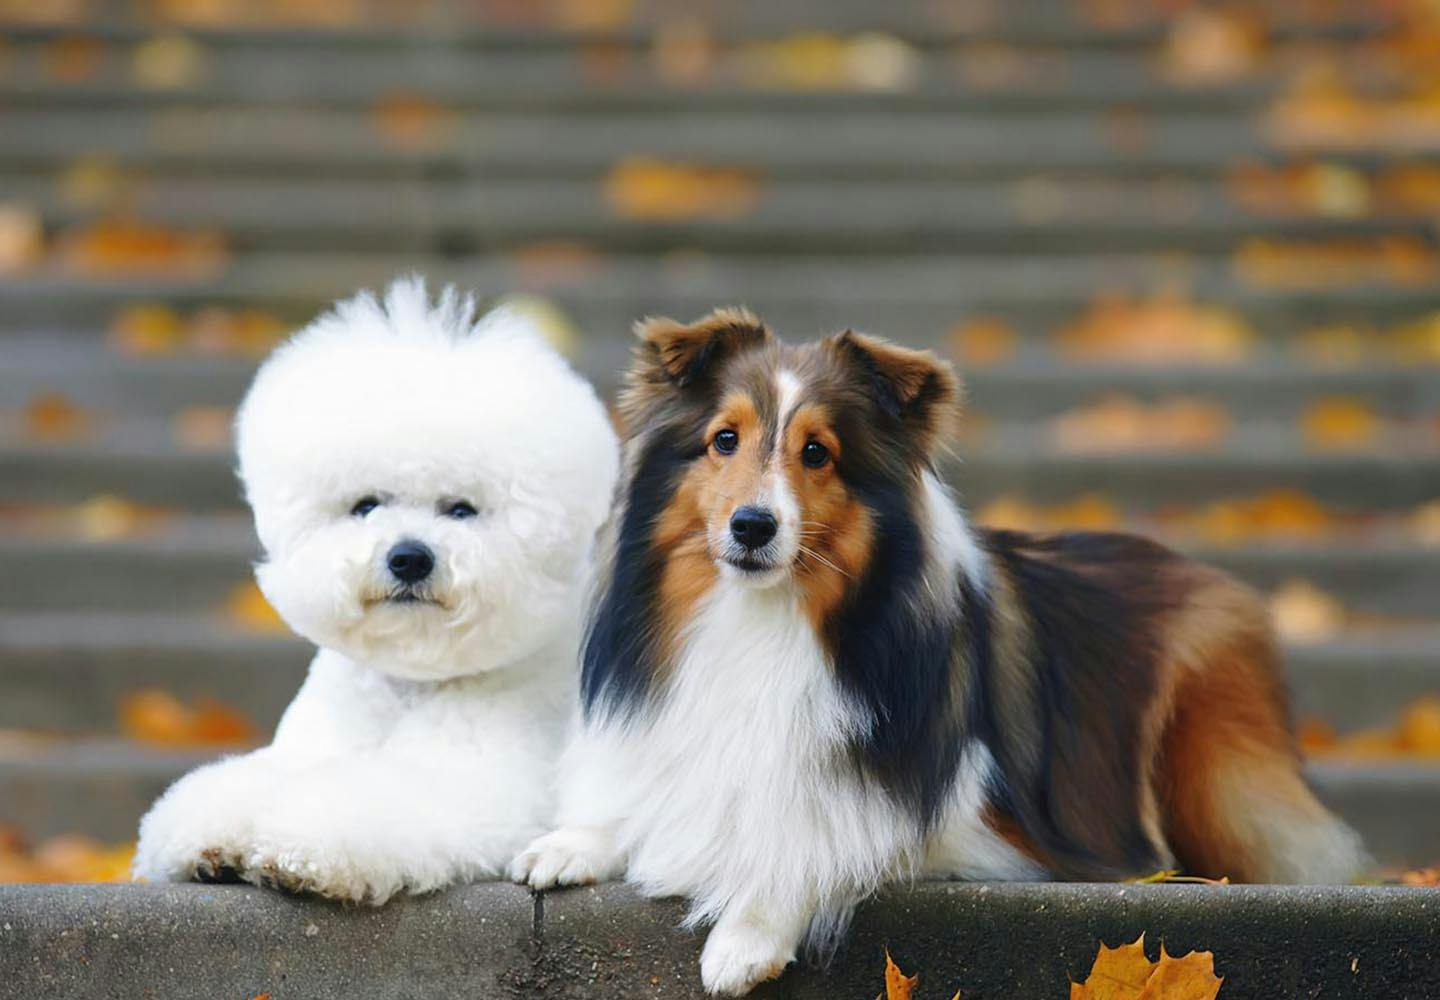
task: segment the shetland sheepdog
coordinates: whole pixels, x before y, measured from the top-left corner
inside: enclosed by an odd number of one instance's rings
[[[701,956],[701,979],[710,992],[739,995],[783,970],[802,943],[831,941],[855,903],[883,882],[899,878],[1109,880],[1171,868],[1243,881],[1348,881],[1364,861],[1357,836],[1322,807],[1302,778],[1273,637],[1262,602],[1236,580],[1139,537],[1094,533],[1043,536],[972,528],[936,472],[960,401],[956,373],[936,356],[849,331],[805,346],[783,346],[753,314],[731,308],[686,325],[663,319],[646,320],[620,405],[627,436],[623,477],[582,664],[583,723],[563,763],[559,827],[516,858],[512,876],[537,888],[624,876],[647,894],[690,897],[692,920],[714,924]]]

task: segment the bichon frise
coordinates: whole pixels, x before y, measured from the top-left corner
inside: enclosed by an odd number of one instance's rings
[[[376,905],[399,891],[424,892],[453,882],[498,876],[514,854],[551,822],[553,769],[575,701],[577,649],[593,539],[607,514],[618,469],[618,446],[605,410],[593,390],[504,307],[475,323],[473,301],[448,289],[433,307],[419,278],[396,282],[382,303],[367,293],[341,304],[287,342],[262,366],[237,416],[239,469],[266,556],[255,571],[262,591],[291,627],[320,647],[302,689],[283,716],[271,746],[200,768],[173,784],[142,821],[134,873],[150,880],[238,879]]]

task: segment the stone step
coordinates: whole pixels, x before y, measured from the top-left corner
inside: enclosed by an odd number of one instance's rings
[[[1318,154],[1351,150],[1352,144],[1296,137],[1279,146],[1260,120],[1215,111],[1161,111],[1136,120],[1137,128],[1116,128],[1112,113],[1041,111],[1012,116],[998,112],[847,106],[743,110],[695,108],[591,112],[570,110],[480,111],[461,116],[420,142],[387,140],[375,115],[358,109],[147,107],[115,111],[78,108],[59,116],[50,110],[20,107],[6,113],[6,160],[13,165],[48,164],[105,151],[107,157],[120,164],[314,168],[424,166],[434,169],[523,171],[538,167],[593,171],[638,154],[775,171],[835,172],[839,169],[953,171],[957,168],[1090,169],[1110,167],[1215,170],[1243,159],[1279,154]],[[1418,131],[1393,137],[1383,150],[1391,154],[1424,155],[1440,150],[1436,137]]]
[[[640,899],[630,888],[610,885],[530,895],[517,886],[489,883],[397,900],[382,908],[342,907],[242,886],[88,885],[0,886],[0,973],[19,996],[192,998],[197,996],[391,1000],[463,1000],[492,996],[685,1000],[703,995],[698,973],[703,936],[683,927],[683,903]],[[1100,944],[1118,947],[1145,934],[1148,954],[1211,951],[1226,1000],[1321,996],[1338,1000],[1432,997],[1440,990],[1440,908],[1427,888],[924,883],[888,890],[862,906],[834,961],[824,970],[799,966],[752,994],[758,1000],[827,1000],[881,993],[887,953],[905,972],[920,975],[920,996],[1057,998],[1088,975]]]
[[[184,610],[91,611],[0,611],[0,727],[88,734],[115,733],[120,702],[125,694],[147,688],[164,688],[187,700],[216,698],[246,714],[263,732],[271,730],[303,678],[312,647],[289,634],[248,631],[220,614]],[[1322,642],[1289,645],[1284,654],[1297,716],[1320,718],[1344,730],[1390,724],[1407,703],[1423,695],[1440,692],[1440,625],[1355,630]]]
[[[882,254],[809,255],[676,252],[663,254],[595,253],[577,247],[543,248],[451,258],[431,253],[297,252],[235,253],[213,273],[207,270],[82,276],[53,265],[0,279],[0,301],[13,327],[29,323],[31,330],[48,328],[81,307],[110,311],[125,303],[161,300],[181,307],[237,300],[283,305],[327,303],[364,287],[383,287],[399,274],[419,270],[437,284],[456,283],[489,297],[522,290],[552,296],[567,304],[609,305],[612,315],[643,316],[669,307],[694,315],[724,303],[746,303],[764,314],[782,307],[815,317],[819,330],[856,322],[861,309],[928,307],[958,320],[968,314],[1040,308],[1076,316],[1100,292],[1146,294],[1180,287],[1197,300],[1240,308],[1305,309],[1334,321],[1386,312],[1424,316],[1437,307],[1433,286],[1423,281],[1393,281],[1358,271],[1353,281],[1330,280],[1301,287],[1254,282],[1224,256],[1151,253]]]
[[[1281,442],[1260,440],[1212,452],[1077,454],[1029,441],[1014,451],[999,434],[1000,441],[964,445],[964,462],[954,476],[965,502],[975,508],[1002,495],[1021,495],[1040,503],[1059,503],[1100,489],[1124,509],[1147,510],[1286,488],[1299,489],[1327,505],[1353,509],[1376,507],[1408,509],[1434,500],[1440,476],[1440,450],[1433,446],[1397,451],[1310,452],[1297,450],[1293,439]],[[229,456],[219,453],[178,451],[168,438],[150,437],[136,441],[119,439],[103,444],[78,443],[59,449],[43,443],[23,441],[0,444],[0,503],[75,503],[101,493],[116,493],[140,502],[199,512],[238,507],[239,489]]]
[[[271,731],[302,681],[314,648],[286,632],[253,631],[231,622],[218,609],[212,614],[163,611],[0,613],[0,728],[79,734],[116,733],[123,696],[147,688],[162,688],[189,702],[205,698],[216,699],[241,712],[265,732]]]
[[[152,749],[127,743],[103,741],[0,746],[0,822],[10,823],[34,839],[66,832],[81,832],[112,842],[133,839],[140,817],[157,796],[178,776],[217,755],[212,752]],[[1428,762],[1360,763],[1329,761],[1310,764],[1307,772],[1321,799],[1356,828],[1378,863],[1397,867],[1433,863],[1440,838],[1440,767]]]
[[[637,44],[675,23],[698,19],[719,40],[803,32],[886,32],[936,44],[961,40],[1109,48],[1154,43],[1166,37],[1175,13],[1168,8],[1134,3],[1107,12],[1059,0],[1033,0],[992,7],[915,4],[876,5],[866,0],[774,4],[763,0],[744,0],[718,5],[700,0],[639,4],[622,15],[572,19],[559,12],[506,10],[455,2],[435,3],[401,13],[379,4],[353,11],[354,16],[328,24],[278,9],[256,17],[248,11],[201,21],[159,19],[116,2],[98,7],[85,21],[86,34],[117,42],[143,40],[174,26],[209,44],[248,43],[381,49],[408,46],[544,49],[584,42]],[[1245,8],[1272,41],[1294,39],[1355,40],[1397,23],[1397,14],[1374,7],[1299,6],[1280,0],[1258,0]],[[8,34],[21,39],[52,37],[73,28],[62,16],[47,20],[43,12],[30,11],[5,25]]]
[[[1001,81],[967,66],[967,57],[984,58],[971,42],[932,36],[884,40],[885,52],[903,63],[881,78],[837,75],[816,88],[761,76],[774,61],[756,54],[755,41],[715,45],[708,77],[677,79],[665,72],[652,39],[637,36],[609,45],[607,66],[598,66],[590,45],[557,38],[558,44],[527,47],[482,44],[466,46],[402,37],[382,46],[350,46],[327,37],[293,37],[279,42],[232,35],[189,42],[198,65],[191,79],[182,74],[159,89],[134,71],[146,40],[113,42],[93,74],[82,80],[55,78],[51,39],[24,40],[12,46],[7,76],[0,83],[0,99],[14,106],[48,106],[62,112],[83,108],[202,104],[220,106],[364,107],[395,93],[418,95],[454,108],[618,108],[701,107],[870,106],[1034,109],[1119,104],[1146,109],[1245,108],[1271,95],[1284,80],[1284,48],[1256,73],[1206,86],[1168,78],[1159,59],[1162,40],[1141,39],[1137,45],[1096,48],[1027,44],[1010,48]]]
[[[220,608],[240,583],[247,581],[258,549],[247,515],[237,510],[226,515],[172,518],[133,537],[98,540],[53,534],[0,534],[0,609],[19,612],[168,610],[178,613],[208,612]],[[1304,578],[1342,600],[1348,607],[1365,614],[1440,619],[1440,561],[1435,551],[1380,533],[1374,542],[1340,541],[1330,544],[1280,544],[1221,547],[1198,545],[1183,538],[1166,540],[1197,558],[1229,570],[1262,591],[1272,591],[1293,578]]]
[[[637,316],[656,314],[693,318],[723,303],[745,303],[758,310],[788,338],[795,339],[850,327],[883,333],[916,345],[943,339],[947,332],[972,318],[1001,317],[1026,338],[1043,338],[1082,317],[1102,292],[1143,296],[1186,288],[1182,267],[1171,285],[1160,281],[1106,284],[1087,291],[1026,297],[1005,288],[969,288],[947,294],[941,288],[908,298],[862,298],[843,293],[790,296],[742,288],[690,287],[667,276],[704,263],[706,257],[680,249],[653,258],[652,287],[642,293],[620,295],[601,285],[567,286],[563,251],[556,251],[556,273],[547,274],[542,250],[538,267],[520,263],[508,274],[475,276],[483,258],[473,259],[469,273],[426,253],[391,259],[394,267],[342,264],[319,281],[299,282],[310,255],[287,255],[290,265],[302,270],[276,286],[225,278],[162,282],[138,273],[129,280],[73,280],[65,284],[49,276],[41,289],[0,281],[0,350],[41,337],[59,343],[85,342],[110,326],[127,306],[163,302],[185,312],[211,307],[263,309],[298,327],[334,301],[364,287],[382,287],[397,274],[415,271],[429,275],[433,287],[451,281],[486,298],[528,289],[561,305],[590,335],[628,345],[628,333]],[[1260,336],[1253,362],[1270,362],[1266,343],[1320,327],[1349,326],[1360,330],[1389,329],[1431,316],[1438,306],[1434,296],[1414,289],[1332,286],[1323,290],[1294,289],[1263,296],[1249,289],[1212,290],[1203,302],[1233,311]],[[1272,376],[1285,382],[1316,368],[1289,354],[1287,366],[1272,366]],[[1357,370],[1415,376],[1417,370],[1397,367],[1381,355],[1358,365]],[[582,248],[570,261],[581,272],[595,262]],[[612,355],[622,366],[626,355],[623,348]],[[1083,373],[1094,366],[1067,364]],[[1203,379],[1206,365],[1191,366]],[[524,253],[507,255],[523,263]]]
[[[1240,204],[1220,180],[1171,177],[1149,179],[1031,175],[1011,179],[835,180],[820,178],[754,182],[754,207],[719,219],[670,220],[629,218],[609,200],[605,178],[429,180],[422,178],[258,178],[147,172],[125,183],[126,211],[150,223],[181,229],[221,230],[232,244],[250,251],[329,251],[364,248],[425,252],[442,245],[452,253],[551,240],[580,240],[592,246],[634,252],[686,245],[727,252],[913,252],[919,247],[992,253],[1161,249],[1224,252],[1245,238],[1324,239],[1399,237],[1428,238],[1434,226],[1426,214],[1382,212],[1361,218],[1255,212]],[[52,229],[82,224],[94,216],[94,207],[77,207],[48,175],[0,176],[7,198],[38,207]]]
[[[1292,421],[1318,398],[1339,395],[1359,397],[1378,411],[1395,415],[1420,415],[1440,409],[1440,380],[1434,367],[1404,367],[1378,360],[1343,369],[1308,366],[1276,344],[1257,343],[1254,358],[1237,365],[1084,363],[1063,358],[1044,346],[1042,332],[1020,325],[1022,343],[1014,359],[988,367],[972,367],[960,360],[968,408],[994,421],[1036,420],[1068,410],[1108,393],[1120,392],[1155,399],[1184,394],[1213,400],[1239,418]],[[100,343],[93,334],[39,336],[32,333],[0,337],[0,411],[19,408],[36,392],[61,392],[84,408],[109,415],[165,420],[192,406],[233,406],[241,398],[253,374],[255,361],[230,357],[129,357]],[[588,305],[574,314],[583,333],[575,363],[606,398],[614,398],[633,343],[629,328],[636,315]],[[959,317],[860,307],[848,324],[947,355],[953,353],[946,331]],[[828,322],[815,323],[802,306],[765,311],[764,316],[787,340],[842,329],[847,325],[838,309]],[[679,307],[658,312],[689,318],[705,311],[699,305],[670,303]]]

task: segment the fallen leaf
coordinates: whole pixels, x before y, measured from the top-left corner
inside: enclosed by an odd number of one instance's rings
[[[716,61],[716,48],[709,28],[703,19],[691,16],[668,18],[658,25],[655,31],[651,58],[657,78],[673,85],[694,86],[707,81],[713,74]]]
[[[1135,942],[1116,948],[1110,948],[1102,943],[1084,984],[1071,983],[1071,1000],[1137,1000],[1156,966],[1145,955],[1143,933]]]
[[[1168,955],[1162,943],[1160,959],[1136,1000],[1215,1000],[1224,980],[1214,974],[1213,954],[1209,952],[1192,952],[1179,958]]]
[[[1197,884],[1217,886],[1226,886],[1231,884],[1228,876],[1217,878],[1184,875],[1178,870],[1166,869],[1142,877],[1127,879],[1127,882],[1135,884]]]
[[[217,275],[228,261],[223,239],[216,233],[174,231],[136,221],[109,220],[72,230],[61,236],[57,245],[60,264],[68,270],[79,273],[105,276],[135,274],[159,274],[167,276],[198,278]]]
[[[138,356],[161,356],[177,353],[185,342],[186,333],[182,318],[170,307],[159,304],[139,304],[125,307],[112,320],[108,339],[112,347],[124,354]]]
[[[173,418],[171,424],[172,436],[177,446],[185,450],[206,452],[223,451],[229,446],[233,412],[225,407],[196,406],[184,409]]]
[[[1044,533],[1069,530],[1094,531],[1112,530],[1120,526],[1123,519],[1119,509],[1111,502],[1099,494],[1085,494],[1068,503],[1046,506],[1032,504],[1017,497],[1006,495],[999,497],[982,507],[975,515],[977,522],[996,528]]]
[[[1390,332],[1390,351],[1398,362],[1413,364],[1440,364],[1440,311],[1401,325]]]
[[[41,64],[46,75],[58,81],[69,84],[76,84],[90,81],[101,72],[105,56],[105,45],[99,38],[80,35],[65,35],[44,43],[41,50]]]
[[[1254,286],[1298,289],[1355,286],[1373,284],[1409,286],[1428,283],[1440,276],[1440,257],[1424,238],[1394,235],[1373,238],[1318,241],[1290,241],[1256,237],[1242,242],[1234,257],[1234,270],[1239,278]]]
[[[734,55],[736,76],[750,85],[778,89],[819,90],[844,88],[848,84],[847,49],[845,41],[837,36],[818,32],[808,32],[774,40],[746,42]]]
[[[1422,887],[1433,887],[1440,886],[1440,867],[1429,867],[1419,869],[1407,870],[1399,876],[1400,883],[1404,885]]]
[[[1247,164],[1231,172],[1226,178],[1227,188],[1235,201],[1255,213],[1268,216],[1312,215],[1341,218],[1358,218],[1370,214],[1374,201],[1370,179],[1361,171],[1345,165],[1330,163],[1309,163],[1289,166],[1272,166],[1265,164]]]
[[[141,534],[173,516],[173,512],[162,508],[146,507],[110,494],[102,494],[91,498],[63,512],[62,520],[73,534],[90,541],[107,541]]]
[[[61,200],[71,208],[88,211],[118,208],[127,188],[124,175],[109,157],[91,155],[80,157],[66,166],[55,183]]]
[[[1397,729],[1398,743],[1403,752],[1416,755],[1440,757],[1440,695],[1418,698],[1408,706],[1401,715]]]
[[[1057,447],[1071,453],[1113,452],[1143,450],[1187,451],[1219,447],[1229,433],[1230,419],[1228,413],[1217,404],[1205,400],[1183,397],[1148,405],[1130,396],[1114,394],[1087,405],[1064,412],[1050,421],[1051,434]]]
[[[1407,518],[1407,526],[1415,539],[1423,545],[1430,546],[1440,546],[1440,499],[1423,505],[1411,513]]]
[[[593,275],[601,269],[604,263],[601,255],[592,248],[579,243],[563,241],[555,241],[527,245],[515,251],[512,258],[516,272],[516,280],[512,286],[546,290],[574,285]]]
[[[1350,397],[1326,397],[1311,404],[1305,409],[1301,422],[1302,432],[1308,444],[1314,447],[1329,449],[1353,448],[1370,443],[1378,436],[1383,422],[1368,402],[1362,399]]]
[[[1227,82],[1245,75],[1257,66],[1262,49],[1263,34],[1257,22],[1237,12],[1193,7],[1182,11],[1171,23],[1161,59],[1164,74],[1173,81],[1185,84],[1213,84]]]
[[[173,34],[150,39],[136,46],[132,59],[131,75],[138,86],[152,90],[181,90],[195,87],[204,78],[206,59],[205,50],[193,40],[183,35]]]
[[[1168,518],[1173,528],[1198,535],[1217,545],[1232,545],[1256,539],[1298,541],[1323,541],[1337,530],[1339,519],[1311,497],[1294,489],[1277,489],[1254,497],[1217,500],[1198,509]]]
[[[129,693],[122,697],[119,709],[120,729],[125,736],[139,742],[165,746],[217,746],[236,747],[254,744],[257,734],[255,727],[239,712],[213,700],[202,700],[194,707],[187,706],[172,694],[157,689]]]
[[[1358,759],[1426,758],[1440,760],[1440,694],[1419,697],[1405,707],[1391,725],[1370,727],[1338,735],[1325,724],[1311,720],[1301,727],[1301,745],[1306,752],[1318,756],[1337,756]]]
[[[865,32],[850,39],[843,61],[849,81],[860,89],[883,92],[897,92],[913,88],[920,76],[921,58],[916,49],[907,42],[893,35],[877,32]]]
[[[952,329],[949,335],[949,340],[955,355],[963,364],[975,367],[987,367],[1006,361],[1014,355],[1019,343],[1019,335],[1010,324],[1000,318],[987,316],[973,318]]]
[[[907,977],[894,962],[887,949],[886,956],[885,982],[886,986],[886,1000],[911,1000],[912,992],[918,981],[918,975]]]
[[[1276,629],[1282,638],[1295,643],[1316,643],[1332,638],[1344,628],[1347,616],[1345,608],[1339,600],[1305,580],[1293,579],[1283,584],[1270,598],[1270,613]]]
[[[760,187],[753,174],[740,170],[670,162],[648,157],[636,157],[621,161],[611,169],[604,182],[605,199],[612,211],[622,218],[671,221],[696,218],[724,219],[740,217],[754,210],[760,196]]]
[[[1373,332],[1348,325],[1312,328],[1302,332],[1293,339],[1292,345],[1296,353],[1304,362],[1318,367],[1343,369],[1356,367],[1368,361],[1373,356],[1375,336]]]
[[[1226,308],[1191,303],[1182,297],[1166,294],[1145,301],[1122,296],[1101,296],[1094,301],[1081,319],[1061,329],[1055,337],[1059,352],[1070,359],[1090,362],[1101,361],[1126,364],[1172,364],[1185,361],[1212,364],[1234,364],[1246,359],[1252,350],[1255,334],[1238,314]]]
[[[72,441],[84,435],[91,428],[91,420],[87,413],[66,396],[57,392],[43,392],[31,397],[24,412],[22,423],[23,434],[32,439],[47,442]]]
[[[257,735],[255,728],[243,714],[213,699],[201,699],[192,713],[190,733],[193,742],[206,745],[245,745],[255,742]]]
[[[554,26],[573,32],[597,32],[613,31],[625,26],[633,17],[635,0],[556,0],[552,9]]]
[[[0,206],[0,274],[13,274],[22,272],[41,261],[45,252],[44,229],[40,212],[33,206],[3,202]]]
[[[416,150],[432,149],[450,140],[458,123],[458,115],[429,97],[405,91],[397,91],[382,96],[375,104],[372,111],[373,124],[384,142],[394,147]]]
[[[289,327],[275,315],[258,308],[234,309],[218,307],[207,307],[199,310],[191,316],[187,329],[188,346],[197,353],[204,354],[258,358],[269,354],[289,332]]]
[[[1379,174],[1375,182],[1378,202],[1385,207],[1398,212],[1416,212],[1440,215],[1440,166],[1432,164],[1407,164],[1388,168]]]
[[[224,613],[229,620],[250,629],[262,632],[283,633],[288,631],[288,627],[253,581],[247,581],[236,586],[231,592],[224,606]]]

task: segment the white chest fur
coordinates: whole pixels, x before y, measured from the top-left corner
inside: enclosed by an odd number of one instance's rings
[[[914,841],[914,830],[896,814],[878,786],[862,781],[847,756],[850,738],[870,721],[841,692],[807,619],[784,586],[761,591],[723,582],[708,598],[694,622],[653,715],[611,735],[623,766],[620,843],[629,856],[629,878],[650,892],[691,896],[698,917],[712,916],[731,902],[761,903],[774,894],[791,903],[845,889],[863,891],[888,874]]]
[[[786,586],[758,590],[723,581],[701,606],[656,708],[647,717],[605,726],[601,737],[613,754],[621,778],[610,806],[619,817],[618,846],[629,856],[628,878],[650,894],[690,896],[696,919],[711,918],[732,904],[813,906],[863,895],[885,880],[922,871],[943,877],[1028,878],[1039,872],[980,821],[991,758],[978,742],[967,747],[951,798],[939,824],[923,844],[915,819],[856,769],[851,740],[873,723],[841,688],[807,618]]]

